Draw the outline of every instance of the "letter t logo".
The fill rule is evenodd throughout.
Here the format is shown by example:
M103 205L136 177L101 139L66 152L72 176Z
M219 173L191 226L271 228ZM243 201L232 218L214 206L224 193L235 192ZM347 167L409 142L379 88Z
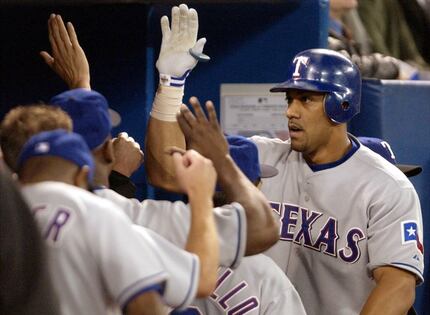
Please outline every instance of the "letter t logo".
M300 72L299 74L300 66L302 65L307 66L309 59L309 57L300 56L295 58L294 57L293 63L295 63L295 71L293 74L293 78L297 78L300 77Z

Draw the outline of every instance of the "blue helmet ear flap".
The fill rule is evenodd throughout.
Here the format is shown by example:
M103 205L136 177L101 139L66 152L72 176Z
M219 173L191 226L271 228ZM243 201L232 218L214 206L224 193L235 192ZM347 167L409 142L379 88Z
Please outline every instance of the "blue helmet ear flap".
M326 94L324 106L326 114L332 122L337 123L344 123L350 120L353 116L357 114L359 110L360 109L353 105L350 101L339 92L331 92Z

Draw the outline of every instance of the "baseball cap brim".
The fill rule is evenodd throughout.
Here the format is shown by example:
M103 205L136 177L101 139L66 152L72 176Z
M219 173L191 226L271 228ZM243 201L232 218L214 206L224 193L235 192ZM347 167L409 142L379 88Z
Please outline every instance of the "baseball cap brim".
M111 108L108 109L111 120L112 127L116 127L120 125L122 119L121 118L120 114L116 111Z
M276 176L279 172L275 167L265 164L260 164L260 177L263 178L268 178Z
M422 167L418 165L397 164L396 164L397 167L408 177L416 176L422 172Z

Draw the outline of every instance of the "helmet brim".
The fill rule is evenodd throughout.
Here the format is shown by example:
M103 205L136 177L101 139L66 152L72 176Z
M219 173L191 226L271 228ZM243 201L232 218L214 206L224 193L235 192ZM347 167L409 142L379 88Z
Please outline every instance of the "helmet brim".
M298 79L291 79L277 85L270 89L270 92L284 92L292 89L309 91L326 93L331 92L343 92L343 89L338 86L331 84L333 83L328 83L317 81L306 80Z

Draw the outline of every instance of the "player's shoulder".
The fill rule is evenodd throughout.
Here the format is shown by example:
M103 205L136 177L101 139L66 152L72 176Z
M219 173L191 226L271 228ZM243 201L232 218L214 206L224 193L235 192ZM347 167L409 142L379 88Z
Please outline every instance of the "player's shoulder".
M131 206L137 207L141 210L155 211L160 210L175 210L175 209L180 211L188 208L184 202L180 201L173 202L165 200L157 200L147 199L140 201L134 198L127 198L118 193L111 189L107 188L102 188L94 191L94 193L98 196L108 200L121 207L125 208Z
M376 183L378 178L378 182L383 182L387 185L393 185L398 186L404 188L413 188L412 184L402 171L394 165L381 156L370 149L361 144L357 151L354 155L355 160L358 162L357 169L370 178L376 179L372 181L372 182Z
M125 197L111 189L107 188L98 188L94 190L94 194L99 197L109 201L122 208L126 208L139 202L137 199L130 198L130 199Z
M73 211L84 216L97 216L101 212L105 213L114 211L115 205L108 200L97 196L94 194L86 190L66 183L50 181L22 186L22 191L27 200L32 204L54 204L60 206L67 207Z

